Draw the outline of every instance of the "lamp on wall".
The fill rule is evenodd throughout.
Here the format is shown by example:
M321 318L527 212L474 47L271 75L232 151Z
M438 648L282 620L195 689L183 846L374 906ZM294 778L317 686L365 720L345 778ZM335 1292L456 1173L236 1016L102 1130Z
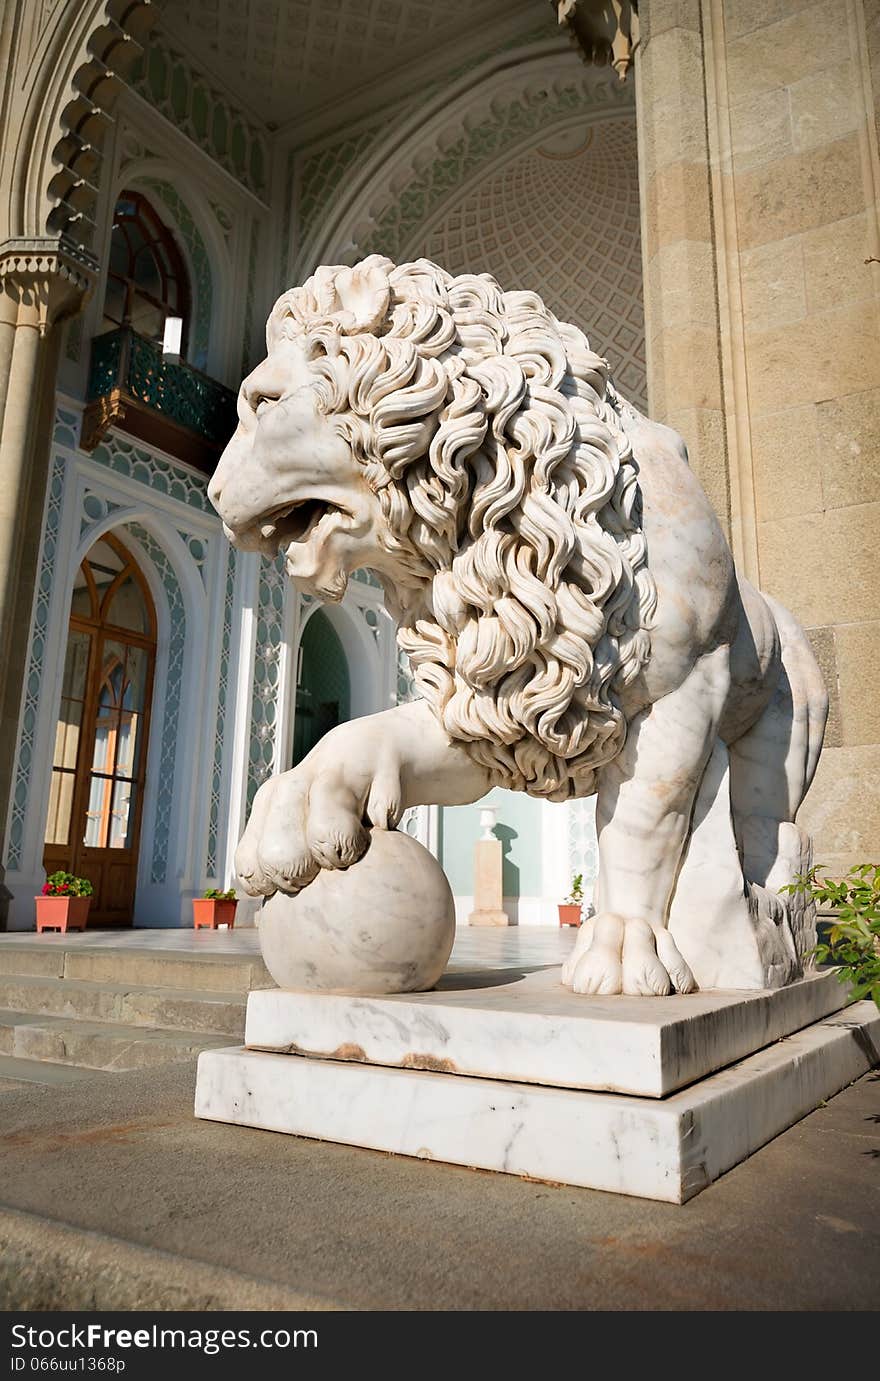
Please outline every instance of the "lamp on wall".
M162 348L163 358L167 361L175 364L180 362L182 341L183 317L169 316L165 318Z

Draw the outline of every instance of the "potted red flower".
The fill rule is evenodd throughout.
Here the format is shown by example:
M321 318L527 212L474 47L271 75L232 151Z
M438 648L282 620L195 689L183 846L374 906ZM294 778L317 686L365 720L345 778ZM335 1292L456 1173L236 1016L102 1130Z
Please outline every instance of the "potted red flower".
M571 891L564 901L558 904L559 922L560 926L567 925L578 927L582 921L582 909L584 904L583 875L579 873L572 878Z
M90 881L63 871L58 871L49 875L42 889L42 894L35 899L37 933L54 928L65 934L69 930L85 930L93 889Z
M201 898L193 898L194 929L205 928L216 929L224 925L232 930L237 904L236 892L233 888L226 891L214 888L206 891Z

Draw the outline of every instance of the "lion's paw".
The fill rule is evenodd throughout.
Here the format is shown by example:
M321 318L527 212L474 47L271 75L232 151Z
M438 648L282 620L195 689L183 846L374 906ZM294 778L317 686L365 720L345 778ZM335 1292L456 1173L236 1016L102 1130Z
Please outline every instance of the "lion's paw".
M376 767L373 739L345 724L329 732L300 765L267 781L258 789L246 829L235 855L236 871L243 890L253 896L269 896L277 890L296 893L309 884L322 869L345 869L359 860L369 845L369 826L393 830L402 814L399 775L386 762Z
M626 919L612 913L602 913L582 925L573 949L562 968L562 982L578 994L610 995L623 993L631 995L664 996L672 992L687 993L694 991L697 983L667 929L638 918Z

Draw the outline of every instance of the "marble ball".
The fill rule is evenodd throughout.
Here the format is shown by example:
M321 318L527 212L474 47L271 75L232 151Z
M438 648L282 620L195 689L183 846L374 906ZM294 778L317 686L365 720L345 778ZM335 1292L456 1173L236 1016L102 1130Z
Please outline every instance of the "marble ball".
M375 829L364 857L345 870L322 870L313 882L296 895L277 892L264 903L259 915L260 943L265 965L281 989L377 995L423 991L432 987L445 970L455 936L454 902L450 885L438 861L415 839L403 832Z

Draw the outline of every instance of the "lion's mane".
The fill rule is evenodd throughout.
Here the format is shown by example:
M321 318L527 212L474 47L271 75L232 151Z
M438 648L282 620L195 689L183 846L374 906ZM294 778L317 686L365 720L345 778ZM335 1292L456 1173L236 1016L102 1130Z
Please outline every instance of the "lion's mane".
M497 784L559 801L595 790L595 770L620 753L627 726L615 693L636 676L648 658L656 589L646 563L637 467L619 419L605 361L593 352L581 330L557 320L534 292L503 292L489 274L452 276L426 259L400 266L374 255L354 268L326 267L278 300L267 324L269 346L279 335L303 338L322 410L334 417L380 500L401 580L386 592L400 619L398 641L411 660L415 681L451 738L464 743Z

